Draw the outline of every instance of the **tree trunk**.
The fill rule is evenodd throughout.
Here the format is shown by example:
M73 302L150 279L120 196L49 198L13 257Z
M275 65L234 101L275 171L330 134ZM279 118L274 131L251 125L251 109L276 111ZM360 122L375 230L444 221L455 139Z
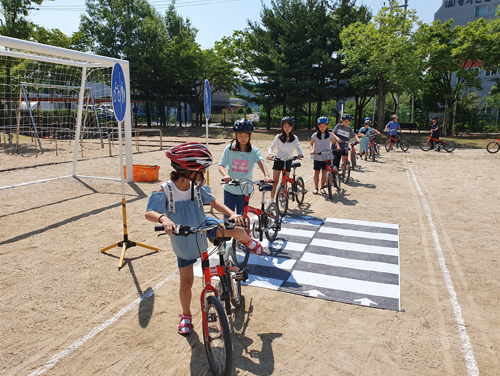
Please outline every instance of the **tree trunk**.
M309 104L308 109L308 129L310 130L312 126L311 119L311 101L309 101L308 106Z
M383 76L379 76L378 85L378 103L377 107L378 111L378 119L377 130L381 132L384 128L385 103L384 82L384 78Z
M179 126L182 127L182 107L180 99L180 98L179 96L178 105L178 112L179 122Z
M271 117L271 108L265 108L266 112L266 128L269 132L270 131Z
M320 100L317 102L316 119L320 117L321 116L322 106L322 100Z

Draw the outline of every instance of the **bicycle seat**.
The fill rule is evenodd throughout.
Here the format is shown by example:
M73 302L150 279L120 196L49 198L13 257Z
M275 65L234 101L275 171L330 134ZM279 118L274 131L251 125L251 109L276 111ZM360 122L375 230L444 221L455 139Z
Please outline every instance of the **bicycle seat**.
M299 162L293 162L291 165L292 168L296 168L301 166L301 163Z
M266 191L266 192L268 191L272 191L272 185L268 184L264 184L259 186L259 191L263 192Z
M208 240L215 246L219 246L221 243L226 241L226 242L231 240L233 238L229 237L217 238L208 237Z

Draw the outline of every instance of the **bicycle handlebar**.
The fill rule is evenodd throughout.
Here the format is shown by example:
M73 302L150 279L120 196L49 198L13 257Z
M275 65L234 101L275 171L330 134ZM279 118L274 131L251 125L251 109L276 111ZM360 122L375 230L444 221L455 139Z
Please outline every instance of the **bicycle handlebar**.
M274 157L269 160L277 161L276 160L284 161L285 162L290 160L293 161L299 159L297 158L299 157L295 156L288 158L280 158L276 156L272 156Z
M264 182L264 180L256 180L256 181L232 179L227 184L224 179L221 179L221 184L226 184L233 186L248 185L252 185L254 184L260 186L267 183ZM271 181L270 184L273 184L274 182L275 181Z
M197 228L187 225L176 225L176 232L173 232L173 235L180 236L186 236L200 232L206 232L220 225L217 221L208 225L203 225ZM235 225L234 220L228 219L223 222L225 229L230 230L234 229ZM155 231L164 231L164 226L155 226ZM163 234L159 234L158 236L165 235Z

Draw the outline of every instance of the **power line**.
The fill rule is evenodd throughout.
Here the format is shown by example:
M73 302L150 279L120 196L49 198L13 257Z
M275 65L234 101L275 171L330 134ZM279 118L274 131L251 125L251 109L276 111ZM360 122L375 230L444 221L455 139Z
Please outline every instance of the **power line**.
M194 6L213 5L223 3L241 1L243 0L221 0L217 1L203 0L189 0L184 2L180 1L176 3L174 8L178 8ZM65 6L61 5L41 5L36 10L68 11L75 12L85 12L87 9L85 5L75 5L73 6L69 5ZM171 3L170 1L153 1L149 3L156 9L159 8L163 9L169 7Z

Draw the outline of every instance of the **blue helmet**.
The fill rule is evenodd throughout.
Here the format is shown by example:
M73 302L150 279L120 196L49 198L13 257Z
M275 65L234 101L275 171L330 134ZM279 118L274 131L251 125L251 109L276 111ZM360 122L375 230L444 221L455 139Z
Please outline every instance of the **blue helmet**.
M253 132L254 128L253 124L250 120L244 119L239 119L234 123L233 128L234 132L237 133L249 133Z
M282 127L284 123L288 123L292 124L293 127L295 125L295 121L292 117L286 116L287 117L283 117L281 121L281 125Z
M366 117L365 116L364 121L368 121L366 120L371 121L371 118L370 117Z
M343 114L342 119L343 120L347 120L351 121L352 119L351 115L346 113L347 114Z
M322 116L317 119L317 123L318 125L322 123L329 125L329 121L328 117L324 116Z

